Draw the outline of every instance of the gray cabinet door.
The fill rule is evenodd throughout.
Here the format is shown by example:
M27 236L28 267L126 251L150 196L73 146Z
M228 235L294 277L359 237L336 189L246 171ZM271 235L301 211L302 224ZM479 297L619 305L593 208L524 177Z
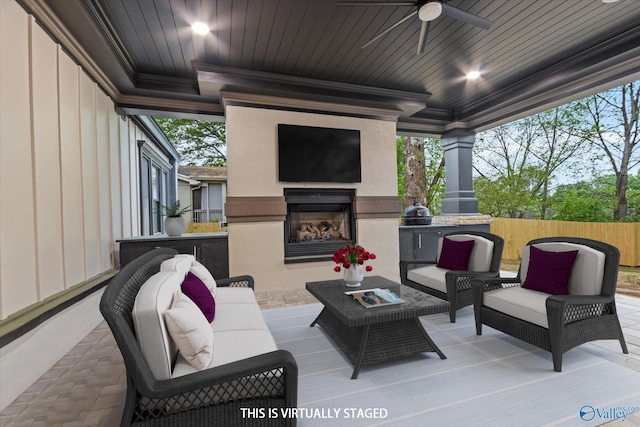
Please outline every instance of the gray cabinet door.
M415 231L413 234L414 241L413 242L414 254L414 259L426 260L431 261L435 261L437 256L438 240L443 235L442 231L432 230L434 231Z

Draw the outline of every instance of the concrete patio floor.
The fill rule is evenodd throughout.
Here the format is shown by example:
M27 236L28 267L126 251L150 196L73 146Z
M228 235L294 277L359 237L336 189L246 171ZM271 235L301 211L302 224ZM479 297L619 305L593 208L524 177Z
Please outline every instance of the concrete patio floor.
M107 325L103 321L65 356L0 414L0 427L35 426L106 426L119 426L123 406L126 384L123 360ZM618 341L598 341L589 345L596 345L611 349L612 361L640 372L640 298L618 295L617 306L630 354L621 354ZM261 308L272 308L318 302L306 290L290 291L256 292ZM611 422L607 426L640 427L640 412L636 412L623 421L619 420ZM640 402L628 402L629 405L640 406Z

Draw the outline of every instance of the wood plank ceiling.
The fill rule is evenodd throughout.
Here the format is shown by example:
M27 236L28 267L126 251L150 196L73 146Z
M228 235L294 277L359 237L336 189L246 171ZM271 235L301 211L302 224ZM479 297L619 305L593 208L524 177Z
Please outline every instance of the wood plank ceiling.
M357 105L409 105L398 118L400 131L437 134L455 126L480 129L568 97L597 90L620 80L637 78L640 70L640 1L622 0L612 3L594 0L452 0L446 3L494 22L488 31L443 15L431 22L424 55L415 55L421 26L416 15L366 48L360 48L374 36L417 9L413 6L339 6L332 0L44 0L118 88L123 107L154 110L154 100L176 100L185 101L178 107L185 111L202 111L202 102L211 106L209 113L222 114L218 90L245 91L272 95L296 93L302 98ZM191 33L190 25L197 20L209 24L211 32L203 37ZM471 70L481 71L481 78L468 82L463 76ZM35 0L21 0L27 10Z

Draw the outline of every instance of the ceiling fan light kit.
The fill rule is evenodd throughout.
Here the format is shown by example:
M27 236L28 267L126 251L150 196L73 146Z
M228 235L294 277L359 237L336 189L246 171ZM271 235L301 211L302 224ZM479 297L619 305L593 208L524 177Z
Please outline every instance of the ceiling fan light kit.
M438 1L432 1L424 4L420 7L418 12L418 16L421 21L431 21L437 19L441 15L443 10L442 3Z
M412 2L341 2L335 3L339 6L374 6L379 7L390 6L399 7L406 6L415 7L414 11L376 35L361 47L365 48L417 14L421 22L421 28L419 37L417 55L424 53L430 22L444 15L478 27L487 30L492 26L493 22L471 13L447 4L439 0L423 1L425 0L420 0Z

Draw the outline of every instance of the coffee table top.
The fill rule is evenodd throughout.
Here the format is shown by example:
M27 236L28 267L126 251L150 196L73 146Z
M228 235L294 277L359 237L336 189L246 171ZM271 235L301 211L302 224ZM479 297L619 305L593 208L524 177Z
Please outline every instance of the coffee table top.
M342 279L311 282L306 283L306 289L336 316L340 318L347 326L351 327L417 317L418 316L440 313L449 312L449 303L443 300L412 288L384 278L380 276L367 276L362 282L362 286L354 288L346 286ZM345 292L354 291L362 291L374 288L389 289L406 301L404 303L372 308L365 308L350 295L345 295Z

